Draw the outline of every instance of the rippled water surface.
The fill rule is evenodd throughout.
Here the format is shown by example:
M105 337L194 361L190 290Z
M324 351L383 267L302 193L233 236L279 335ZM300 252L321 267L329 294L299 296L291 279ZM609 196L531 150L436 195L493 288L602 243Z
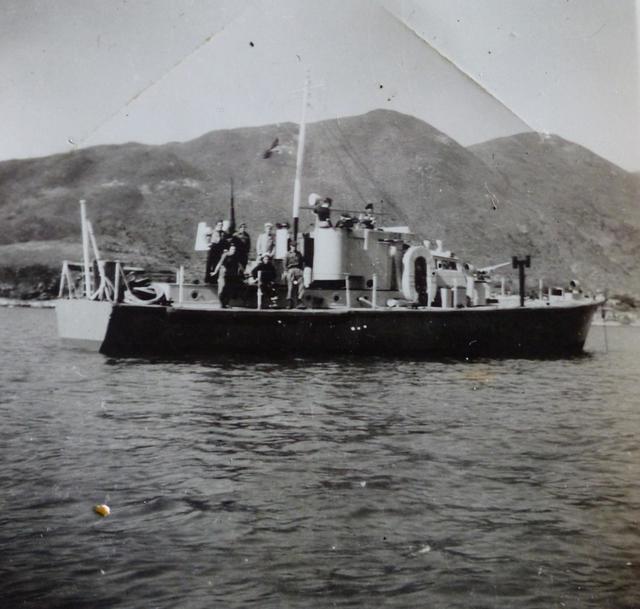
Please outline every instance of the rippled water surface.
M585 357L563 360L422 361L374 359L276 362L237 360L191 363L114 360L58 344L53 311L0 309L0 461L0 606L29 608L390 607L640 608L640 328L607 328L608 353L602 328L593 328ZM102 519L91 508L105 502L113 511Z

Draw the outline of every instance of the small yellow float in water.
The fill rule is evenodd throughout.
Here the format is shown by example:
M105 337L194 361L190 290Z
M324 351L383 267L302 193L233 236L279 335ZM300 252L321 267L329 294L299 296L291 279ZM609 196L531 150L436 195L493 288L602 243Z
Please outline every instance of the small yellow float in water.
M103 517L109 516L111 511L108 505L104 504L99 504L94 506L94 511L99 515Z

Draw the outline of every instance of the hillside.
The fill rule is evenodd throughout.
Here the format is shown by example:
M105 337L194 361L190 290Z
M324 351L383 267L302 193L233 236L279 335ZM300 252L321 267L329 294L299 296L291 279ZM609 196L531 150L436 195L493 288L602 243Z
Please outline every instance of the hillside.
M640 182L637 175L631 174L580 146L557 137L532 133L524 133L473 146L468 149L487 164L491 170L500 174L508 181L512 196L517 197L520 204L533 210L537 216L536 229L539 240L555 232L567 243L559 245L559 254L573 257L570 268L575 275L597 284L623 289L629 286L638 291L639 275L637 267L640 257Z
M502 262L514 254L534 255L533 276L556 281L578 275L594 287L611 287L623 292L640 293L640 278L633 265L640 252L640 213L637 178L586 150L556 137L544 138L536 134L523 134L465 148L420 120L394 112L379 110L367 114L308 125L302 200L312 191L333 197L335 206L361 210L366 202L374 202L389 224L407 223L426 238L443 238L447 247L480 264ZM192 251L196 221L227 217L230 178L234 177L237 214L255 235L265 221L286 221L290 216L297 141L297 125L287 124L212 132L189 142L150 146L132 143L89 148L62 155L0 163L0 296L29 295L30 272L49 291L53 289L61 258L80 258L78 200L84 197L101 247L105 254L139 264L165 267L185 263L194 277L200 277L203 257ZM305 211L300 221L303 227L314 218ZM265 156L276 137L279 144Z

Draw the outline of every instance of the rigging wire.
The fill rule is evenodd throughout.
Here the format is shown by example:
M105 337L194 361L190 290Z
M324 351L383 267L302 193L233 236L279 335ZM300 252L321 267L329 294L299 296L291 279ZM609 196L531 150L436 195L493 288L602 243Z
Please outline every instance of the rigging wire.
M374 187L382 197L381 204L387 203L400 219L406 216L399 208L392 197L388 193L378 182L371 172L369 168L359 156L356 151L349 142L340 125L339 117L335 122L337 130L343 142L342 146L355 165L359 167L366 175Z
M363 195L351 173L346 166L343 160L337 150L336 144L332 142L332 138L336 141L338 146L337 138L331 131L328 125L328 121L322 121L320 124L324 130L327 136L327 141L329 146L332 150L333 154L340 165L346 180L351 188L358 196L363 203L367 203L367 198Z

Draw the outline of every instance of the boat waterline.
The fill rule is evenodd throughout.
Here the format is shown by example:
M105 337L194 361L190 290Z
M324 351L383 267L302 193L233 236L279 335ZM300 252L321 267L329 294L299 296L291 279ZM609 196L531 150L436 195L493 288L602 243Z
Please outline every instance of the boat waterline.
M174 307L148 305L112 304L108 310L103 302L65 300L56 310L62 339L76 340L82 336L82 320L91 325L90 343L106 355L121 357L153 356L160 357L209 357L227 353L244 353L290 355L351 354L356 355L398 355L470 357L491 355L506 356L554 355L574 354L582 351L594 313L601 303L597 301L554 307L527 307L507 309L488 307L457 309L432 308L288 310L225 309L192 306ZM100 308L100 324L90 313L95 306ZM66 327L74 328L66 336L61 329Z

